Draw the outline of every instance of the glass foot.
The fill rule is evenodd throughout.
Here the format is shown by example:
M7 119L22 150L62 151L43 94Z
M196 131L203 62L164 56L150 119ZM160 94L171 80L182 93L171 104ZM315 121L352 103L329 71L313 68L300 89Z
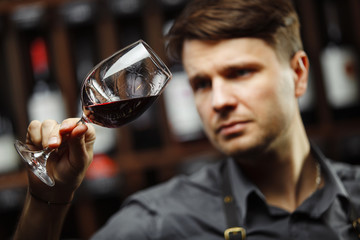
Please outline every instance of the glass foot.
M55 184L54 180L47 174L46 165L47 159L52 151L53 150L47 149L46 149L38 151L34 151L29 149L28 146L20 141L16 140L15 145L15 147L17 151L22 158L27 164L30 170L42 181L49 186L54 186Z

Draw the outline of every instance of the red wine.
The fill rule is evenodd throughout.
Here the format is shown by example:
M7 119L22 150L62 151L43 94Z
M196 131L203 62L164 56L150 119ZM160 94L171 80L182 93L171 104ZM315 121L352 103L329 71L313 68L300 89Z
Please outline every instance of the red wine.
M106 127L110 128L114 128L119 127L134 120L138 117L156 100L158 96L152 96L137 98L123 100L92 105L83 107L83 111L88 120L93 123Z

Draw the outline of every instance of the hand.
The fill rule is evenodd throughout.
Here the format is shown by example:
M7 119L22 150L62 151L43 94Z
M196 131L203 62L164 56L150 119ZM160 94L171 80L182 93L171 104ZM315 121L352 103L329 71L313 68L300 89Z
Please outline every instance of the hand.
M95 130L91 125L80 123L78 124L79 119L72 118L65 120L60 124L53 120L47 120L43 122L33 121L29 124L26 140L27 145L31 148L42 149L47 147L57 149L51 154L47 164L47 168L49 175L53 177L55 182L55 187L49 187L43 183L29 170L29 190L35 195L45 201L56 202L68 202L72 200L74 192L80 185L85 175L86 171L92 160L93 154L93 146L95 139Z

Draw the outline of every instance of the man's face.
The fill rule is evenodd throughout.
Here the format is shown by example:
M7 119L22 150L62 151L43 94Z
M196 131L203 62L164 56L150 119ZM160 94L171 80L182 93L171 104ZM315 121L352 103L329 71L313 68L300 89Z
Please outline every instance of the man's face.
M297 107L297 103L294 91L294 78L295 74L291 67L289 62L281 61L277 56L274 50L262 40L251 38L240 38L215 42L195 40L188 40L184 43L183 54L183 63L193 89L197 109L203 122L205 131L212 143L225 154L232 156L242 156L267 150L288 137L289 130L293 124Z

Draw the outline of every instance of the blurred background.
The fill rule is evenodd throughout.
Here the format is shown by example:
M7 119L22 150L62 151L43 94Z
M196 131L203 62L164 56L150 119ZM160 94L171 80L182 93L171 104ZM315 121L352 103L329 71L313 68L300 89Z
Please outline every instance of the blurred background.
M145 40L170 67L174 77L159 100L137 120L119 129L107 129L96 126L97 136L94 159L83 184L79 189L64 226L62 239L87 239L119 208L122 202L129 194L162 182L177 174L189 174L207 162L216 160L221 156L209 143L204 136L199 119L193 105L191 92L181 65L170 61L166 56L163 36L188 0L0 0L0 105L0 239L10 239L21 210L26 191L27 181L24 166L13 146L14 139L24 140L28 123L34 119L44 120L50 118L60 121L68 117L81 117L79 91L82 80L96 63L129 44L139 39ZM300 101L302 115L310 138L319 145L329 158L360 165L360 0L293 0L300 16L303 42L311 64L309 91Z

